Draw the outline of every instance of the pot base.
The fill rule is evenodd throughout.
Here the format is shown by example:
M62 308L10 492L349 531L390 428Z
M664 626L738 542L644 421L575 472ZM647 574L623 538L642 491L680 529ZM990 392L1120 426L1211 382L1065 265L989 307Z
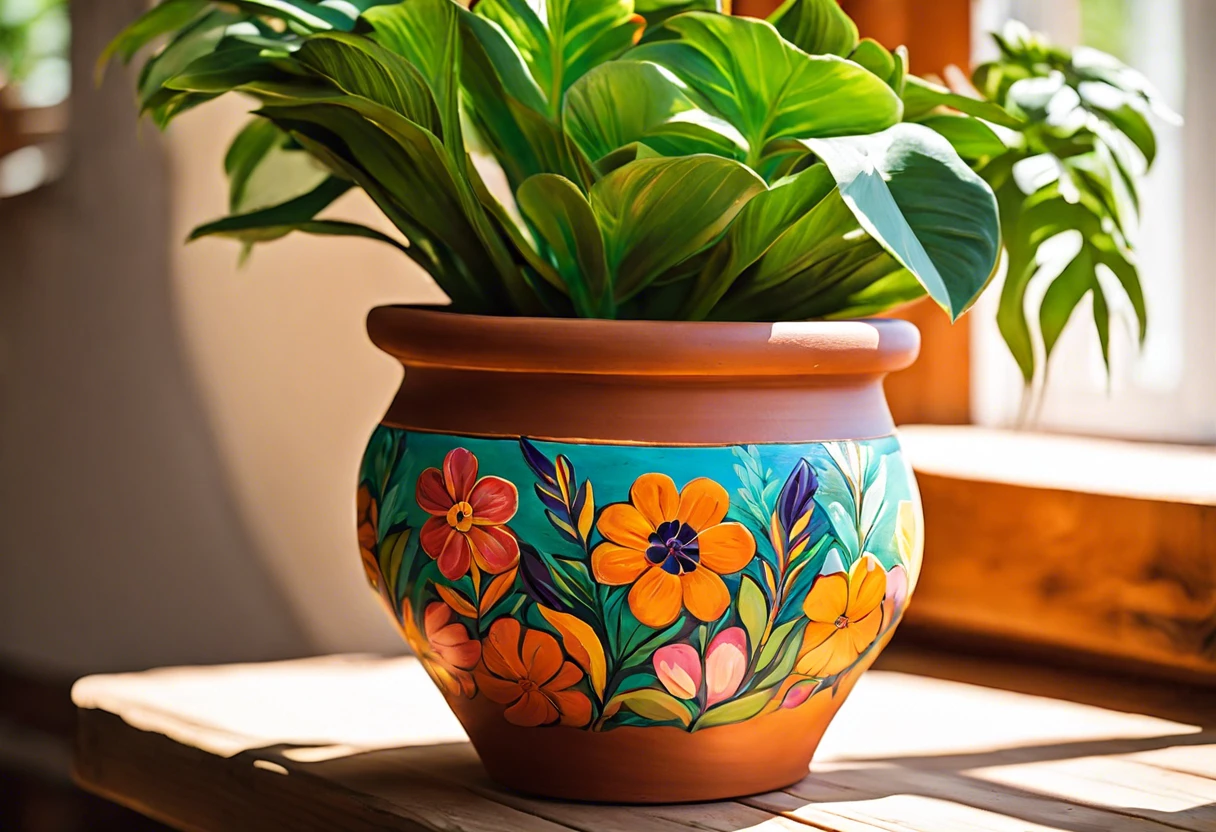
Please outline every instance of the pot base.
M744 722L693 731L670 727L623 727L601 732L555 726L542 730L511 725L502 718L501 710L482 700L448 701L463 723L490 777L514 791L541 797L600 803L654 804L700 802L728 799L783 789L807 777L812 757L827 727L852 687L852 680L845 679L836 695L817 697L795 709L780 709Z

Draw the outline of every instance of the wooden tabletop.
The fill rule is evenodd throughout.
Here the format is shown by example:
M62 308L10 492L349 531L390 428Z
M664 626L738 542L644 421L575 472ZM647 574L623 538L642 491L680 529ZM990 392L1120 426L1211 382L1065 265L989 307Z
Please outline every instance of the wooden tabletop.
M488 780L464 734L417 663L409 658L333 657L259 665L169 669L82 679L72 693L81 712L75 774L82 786L181 829L231 832L287 830L408 830L489 832L595 830L610 832L791 832L1003 832L1161 830L1216 831L1216 692L1148 684L939 654L895 650L863 678L831 727L807 779L783 791L712 804L647 807L601 806L532 799L506 791Z

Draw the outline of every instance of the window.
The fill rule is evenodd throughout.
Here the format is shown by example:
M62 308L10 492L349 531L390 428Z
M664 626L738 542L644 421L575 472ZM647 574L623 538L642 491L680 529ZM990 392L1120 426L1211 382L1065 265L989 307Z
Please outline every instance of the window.
M1087 301L1079 307L1052 357L1049 380L1030 425L1041 429L1094 433L1167 441L1216 442L1216 153L1216 18L1216 3L1181 0L975 0L975 60L990 59L995 48L986 32L1000 29L1007 19L1017 19L1066 46L1085 43L1113 54L1147 75L1186 122L1181 128L1158 122L1159 149L1157 161L1143 188L1140 227L1136 243L1149 314L1148 338L1142 351L1136 350L1134 317L1121 291L1112 289L1112 371L1109 389ZM978 423L1002 427L1017 423L1022 390L1021 377L1006 352L994 320L997 292L988 292L974 319L974 410ZM1031 285L1031 309L1046 287Z

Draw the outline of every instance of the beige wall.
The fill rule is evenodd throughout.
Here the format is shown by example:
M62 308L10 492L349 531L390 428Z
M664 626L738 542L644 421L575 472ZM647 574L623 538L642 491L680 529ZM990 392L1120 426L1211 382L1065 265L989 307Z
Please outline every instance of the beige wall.
M363 319L374 304L444 300L435 285L398 250L371 241L296 236L257 248L244 269L237 269L237 244L219 239L172 247L175 314L203 395L232 493L281 590L316 648L323 651L396 649L400 642L377 604L371 603L354 546L354 491L362 449L400 382L401 366L374 348L366 336ZM249 103L233 98L179 119L169 134L173 204L173 240L183 239L192 227L224 213L226 189L221 160L228 139L243 124ZM328 213L393 231L362 193L348 195Z
M375 303L437 298L434 289L395 251L372 243L291 238L256 252L248 269L237 271L235 245L211 240L181 247L187 228L224 210L221 153L242 112L237 101L192 113L163 139L145 124L137 136L128 79L114 72L100 92L92 89L90 69L104 39L140 10L143 0L74 4L76 85L69 171L53 188L0 203L0 661L65 674L186 662L254 660L316 652L400 650L399 641L363 586L353 532L353 489L362 446L395 389L400 369L369 345L363 330L363 315ZM369 208L349 199L341 213L357 219Z

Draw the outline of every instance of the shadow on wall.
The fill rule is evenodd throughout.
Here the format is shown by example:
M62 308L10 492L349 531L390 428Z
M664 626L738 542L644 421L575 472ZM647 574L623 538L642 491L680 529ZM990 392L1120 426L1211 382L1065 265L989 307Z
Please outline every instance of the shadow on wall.
M92 65L108 37L145 8L143 0L73 4L74 95L68 171L55 186L0 203L0 661L59 675L180 663L257 660L340 650L394 651L401 643L365 592L354 536L353 491L361 447L396 386L400 367L374 351L362 330L363 313L374 303L435 297L419 279L402 284L400 263L359 248L315 248L312 241L278 243L238 275L235 247L215 241L180 250L187 226L223 212L223 143L239 123L240 107L193 116L163 140L150 125L136 126L130 78L114 70L99 91L92 84Z

